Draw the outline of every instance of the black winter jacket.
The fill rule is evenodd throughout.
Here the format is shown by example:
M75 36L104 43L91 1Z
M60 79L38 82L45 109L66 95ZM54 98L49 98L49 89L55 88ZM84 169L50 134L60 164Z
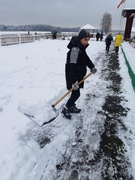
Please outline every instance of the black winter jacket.
M67 87L68 91L77 80L78 82L83 79L83 77L86 75L87 65L90 69L94 67L94 65L86 53L86 51L85 51L88 46L83 46L80 42L77 36L76 36L72 38L67 47L68 47L69 50L67 54L67 60L65 70ZM81 85L80 83L80 88L83 88L84 83L82 83Z
M107 45L111 45L111 41L113 41L113 39L111 35L108 35L105 40L106 44Z

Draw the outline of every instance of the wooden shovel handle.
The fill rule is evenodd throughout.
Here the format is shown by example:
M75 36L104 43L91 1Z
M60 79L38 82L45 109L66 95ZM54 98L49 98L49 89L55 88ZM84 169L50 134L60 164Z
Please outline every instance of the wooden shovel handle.
M62 100L71 92L75 89L72 87L71 89L66 92L63 96L52 105L52 107L54 107ZM78 81L78 85L79 85L86 80L89 76L93 74L92 72L90 73L83 78L79 83Z

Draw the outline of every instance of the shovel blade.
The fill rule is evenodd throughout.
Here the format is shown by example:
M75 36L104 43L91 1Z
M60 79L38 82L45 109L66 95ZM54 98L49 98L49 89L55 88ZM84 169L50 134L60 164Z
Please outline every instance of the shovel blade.
M58 116L59 115L59 111L54 107L52 107L53 112L54 110L55 115L56 116L54 116L48 120L44 121L42 125L41 126L45 125L46 124L50 123L55 120Z
M28 103L21 103L19 107L18 106L18 111L22 113L35 123L41 127L46 124L50 123L51 122L59 115L59 111L54 107L52 107L46 103L45 105L45 103L41 104L41 101L39 106L37 103L35 104L31 102L30 103L26 102Z

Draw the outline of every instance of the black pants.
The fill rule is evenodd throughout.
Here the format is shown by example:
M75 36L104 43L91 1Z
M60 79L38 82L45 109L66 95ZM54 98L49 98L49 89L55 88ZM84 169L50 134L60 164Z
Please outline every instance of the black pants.
M118 53L119 51L119 46L116 46L115 48L115 52Z
M106 52L109 52L110 48L110 45L106 44Z
M74 105L76 101L80 96L80 89L76 89L78 90L73 90L69 99L66 104L67 107L70 107Z

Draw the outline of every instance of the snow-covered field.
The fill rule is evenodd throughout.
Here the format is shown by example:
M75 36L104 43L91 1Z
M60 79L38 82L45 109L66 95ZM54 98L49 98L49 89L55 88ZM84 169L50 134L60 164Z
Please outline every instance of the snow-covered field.
M68 120L62 117L61 113L53 122L42 127L40 127L23 114L18 111L18 106L26 110L41 114L40 118L44 119L47 106L51 107L66 91L65 76L65 65L68 40L51 40L42 40L31 43L0 47L0 180L52 180L59 179L67 180L69 179L74 180L76 179L85 180L87 176L90 180L96 180L101 179L101 174L102 168L97 166L94 170L92 163L85 165L83 161L79 160L81 151L84 156L83 160L87 158L85 152L89 148L89 158L94 159L94 153L98 151L101 139L101 135L104 130L104 123L102 117L98 115L98 111L101 111L107 94L109 94L106 88L111 82L102 78L103 70L107 66L109 59L109 55L105 51L105 43L92 40L89 42L90 46L88 47L87 52L97 69L97 73L91 76L86 80L84 89L81 90L81 96L77 103L78 107L82 108L82 113L78 115L73 115L72 120ZM124 57L120 49L118 61L119 59L120 67L119 73L122 77L121 92L123 97L127 100L126 105L129 109L127 116L122 119L127 131L119 135L124 143L124 149L131 165L128 170L134 179L135 177L135 120L134 122L135 112L134 105L135 93L132 87ZM133 65L133 69L135 73L133 60L135 59L135 50L127 43L122 43L128 58ZM80 168L77 169L78 175L76 175L76 168L79 161L81 166L86 168L85 171ZM59 109L66 100L68 96L55 107ZM114 169L110 166L110 172L115 174ZM101 129L100 134L98 128L100 124ZM99 166L102 164L100 161ZM113 44L112 49L113 52Z

